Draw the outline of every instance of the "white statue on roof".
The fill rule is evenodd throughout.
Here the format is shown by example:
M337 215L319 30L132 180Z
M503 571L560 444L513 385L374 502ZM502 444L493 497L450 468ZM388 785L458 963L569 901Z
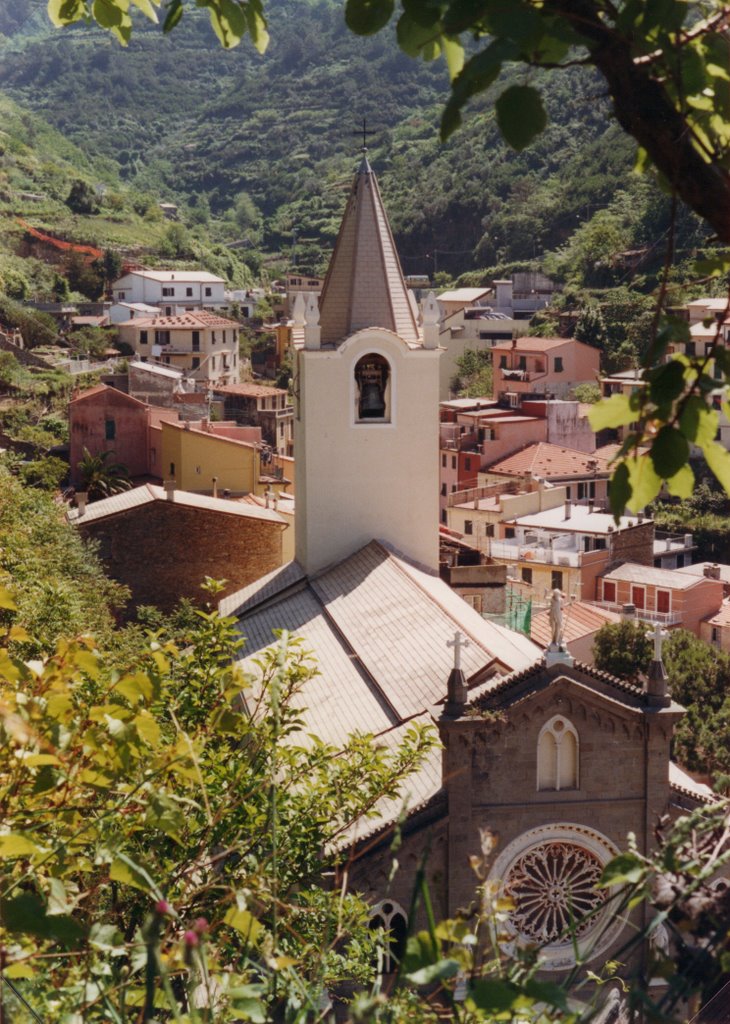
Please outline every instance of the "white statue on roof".
M549 617L551 628L551 648L563 649L563 599L565 595L560 589L554 588L551 593L549 613Z

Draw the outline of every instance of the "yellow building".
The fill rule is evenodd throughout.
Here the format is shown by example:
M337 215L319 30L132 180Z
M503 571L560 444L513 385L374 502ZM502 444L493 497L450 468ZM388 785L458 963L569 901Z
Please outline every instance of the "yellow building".
M225 490L232 495L254 494L263 495L269 490L280 491L288 486L289 480L276 465L269 464L262 467L260 446L254 442L216 433L217 423L207 425L204 421L199 425L168 423L162 423L162 471L165 479L174 479L178 488L187 491L222 495Z

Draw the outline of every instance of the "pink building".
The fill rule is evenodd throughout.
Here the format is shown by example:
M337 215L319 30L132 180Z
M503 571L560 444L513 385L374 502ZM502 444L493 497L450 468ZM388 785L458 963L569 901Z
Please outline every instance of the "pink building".
M566 398L576 384L596 381L599 373L600 355L598 350L574 339L521 337L508 342L501 342L493 346L493 392L496 399L506 395L515 395L513 401L517 405L519 395L536 394Z
M101 384L75 395L69 404L70 450L70 480L75 487L81 482L77 464L83 459L85 448L94 456L106 451L114 451L114 461L123 464L131 478L150 476L160 478L161 446L156 441L162 421L179 422L177 411L150 406L114 388Z
M605 607L619 611L627 604L634 605L637 619L650 622L659 622L667 626L680 626L700 636L702 620L719 612L723 603L723 584L721 580L687 573L683 571L655 568L626 562L604 574L598 582L597 595L598 601Z

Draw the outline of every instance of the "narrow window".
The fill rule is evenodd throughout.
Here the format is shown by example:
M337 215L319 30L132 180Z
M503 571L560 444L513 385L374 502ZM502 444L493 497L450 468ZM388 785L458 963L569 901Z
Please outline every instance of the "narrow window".
M148 342L148 330L140 330L139 343L142 345L146 345Z
M210 297L212 295L212 291L211 287L206 287L205 290L205 295L206 297Z
M563 361L562 357L554 357L554 371L557 373L563 372Z
M193 295L193 288L191 287L187 287L186 290L186 296L188 297L192 297Z
M469 520L465 520L464 531L466 535L473 535L473 521Z
M563 575L562 571L557 570L553 570L551 574L551 589L557 589L562 590L563 582Z
M192 351L200 351L200 331L192 331Z
M663 613L670 613L670 608L671 598L670 591L662 590L657 590L656 595L656 611Z
M532 584L533 580L533 572L532 568L524 567L521 570L521 577L523 582L527 584Z
M572 724L562 716L558 715L549 720L543 727L538 738L537 759L537 790L562 790L577 789L579 784L578 735Z
M192 357L192 369L198 369L200 366L200 358L198 357Z
M115 440L116 436L115 420L111 419L105 419L105 440Z
M616 603L616 582L604 580L603 583L603 600L607 602Z
M408 921L406 913L401 906L394 901L387 900L378 904L373 908L369 922L369 928L374 931L381 931L383 935L383 950L381 964L382 973L392 973L397 967L404 954L408 933Z

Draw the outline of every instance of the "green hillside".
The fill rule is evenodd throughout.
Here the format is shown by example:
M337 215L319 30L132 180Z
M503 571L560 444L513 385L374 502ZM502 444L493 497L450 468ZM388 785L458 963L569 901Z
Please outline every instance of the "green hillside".
M325 0L283 0L271 14L272 42L264 57L245 45L229 52L219 49L204 12L190 12L172 35L164 37L141 19L130 47L124 51L101 32L86 28L49 32L29 0L19 0L15 14L0 21L7 38L0 73L0 87L19 104L43 117L85 156L71 159L82 173L110 183L117 214L105 204L99 216L60 225L98 243L138 247L155 257L205 258L245 278L244 261L257 273L264 258L275 269L295 258L304 269L322 270L331 248L358 147L357 130L364 116L375 132L368 141L406 270L411 273L504 271L515 265L546 263L554 274L579 286L602 287L625 283L633 277L618 255L626 250L647 250L638 270L641 287L651 288L669 225L669 203L654 187L632 175L633 146L610 121L599 81L578 67L543 84L551 125L532 147L519 155L504 146L484 100L472 108L463 128L445 147L437 142L438 117L447 92L445 67L408 60L388 37L354 38L344 27L341 5ZM168 228L151 219L152 199L180 203L187 233L167 241ZM682 215L676 244L682 259L706 240L697 219ZM226 245L239 241L235 256Z

